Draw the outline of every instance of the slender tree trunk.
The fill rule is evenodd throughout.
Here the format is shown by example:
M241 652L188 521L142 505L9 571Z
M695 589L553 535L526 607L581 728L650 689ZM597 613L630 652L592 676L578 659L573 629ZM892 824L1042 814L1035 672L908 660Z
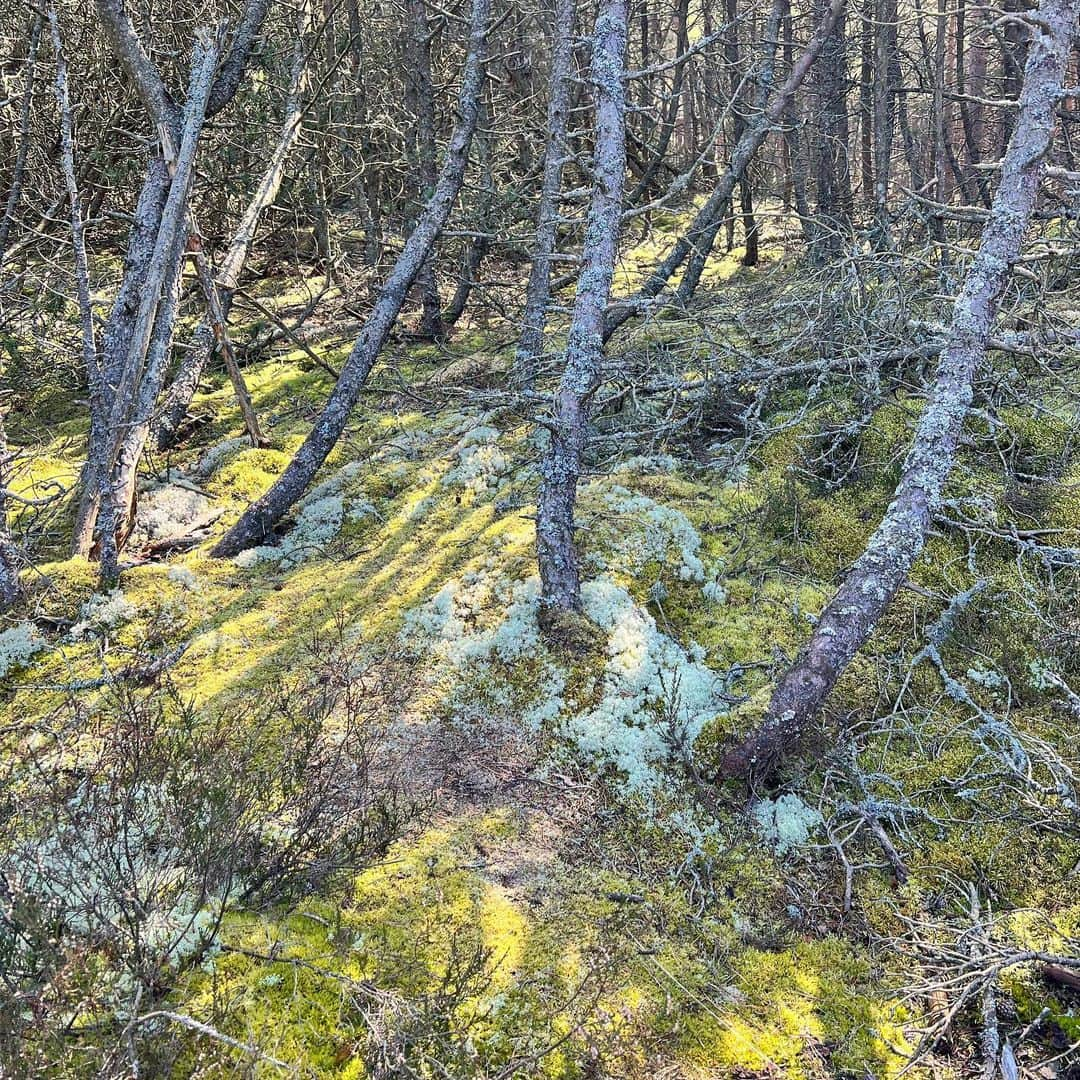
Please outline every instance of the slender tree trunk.
M839 254L850 228L852 209L852 198L848 147L849 133L846 94L846 38L844 17L841 12L822 50L822 63L815 69L818 115L814 146L817 189L816 212L812 254L816 262L825 262ZM821 19L828 15L823 9Z
M562 174L568 151L566 137L570 92L570 74L575 16L575 0L556 0L547 121L547 138L535 236L526 291L522 333L516 350L514 376L516 383L523 389L532 389L543 347L550 288L552 258L555 254L558 229L559 202Z
M19 572L21 561L18 550L10 534L7 521L8 511L8 498L6 492L9 459L3 410L0 408L0 612L4 611L18 602L22 594Z
M976 131L976 122L972 106L966 99L968 89L966 74L968 59L968 50L966 28L966 0L959 0L956 16L955 53L955 81L965 146L969 167L965 174L967 181L967 198L973 202L976 195L984 206L989 206L991 201L988 178L978 167L981 161L981 151Z
M251 398L236 357L227 329L227 320L220 293L201 245L196 248L194 255L198 279L205 298L208 320L214 336L216 348L223 356L228 374L244 421L245 429L253 447L264 447L269 445L261 431Z
M897 40L897 0L877 0L877 24L875 36L873 95L873 200L879 243L887 248L890 244L888 202L895 123L895 106L893 74Z
M437 177L434 93L431 66L431 28L429 24L424 0L407 0L410 33L408 54L411 71L411 95L415 112L414 142L419 192L419 205L425 206L434 191ZM442 319L442 311L432 252L428 254L416 277L416 284L421 298L421 317L418 329L419 336L425 340L440 341L445 335Z
M648 197L653 191L658 173L666 159L673 135L676 129L680 109L683 103L683 91L689 60L685 60L675 66L672 87L666 101L658 139L653 153L635 187L627 199L627 204L633 206L643 197ZM676 16L676 55L682 55L689 49L688 24L688 0L679 0Z
M802 135L802 126L794 95L789 95L782 116L783 135L791 182L791 194L804 240L809 243L812 238L810 213L806 186L807 164ZM790 5L790 0L786 0L783 18L783 53L785 70L793 71L792 19Z
M12 227L16 218L21 198L30 143L30 127L38 53L43 21L41 13L36 11L31 24L25 69L25 82L22 95L16 153L11 182L3 214L0 218L0 262L2 262L7 251Z
M992 324L1013 265L1019 257L1054 131L1056 107L1077 19L1077 0L1044 0L1032 31L1018 118L1002 166L999 186L975 256L955 304L948 339L901 478L886 514L835 596L821 614L810 641L775 689L764 722L722 760L721 775L740 776L769 770L777 757L793 747L859 648L865 643L923 548L927 531L954 463L958 441L971 400L974 374L986 355Z
M108 586L116 581L117 551L128 533L134 510L137 468L148 437L152 412L163 382L170 353L179 295L195 160L219 54L218 42L204 32L199 32L193 56L189 89L183 116L181 135L168 195L161 216L133 330L115 387L108 414L109 446L99 474L99 491L111 487L101 509L100 547L102 584Z
M820 53L825 39L844 4L844 0L833 0L829 11L792 68L787 79L768 103L748 124L741 140L734 148L729 161L710 197L695 216L686 233L681 236L669 254L652 272L634 296L615 305L605 318L604 333L605 340L636 313L647 309L661 294L676 270L690 257L691 261L680 283L679 298L684 299L692 295L714 241L733 191L747 164L787 110L791 100ZM773 62L765 63L760 82L762 102L766 101L771 87ZM784 0L779 0L769 21L771 27L783 8ZM777 45L775 32L767 45L769 55L774 57Z
M101 503L101 493L109 484L114 431L107 419L114 405L130 343L136 334L164 213L172 186L169 165L175 161L181 116L133 26L121 0L96 0L96 8L104 35L118 61L133 82L157 132L162 150L151 158L130 229L121 284L102 335L101 356L103 408L100 422L91 414L86 459L79 479L80 498L73 534L73 554L89 555ZM213 116L228 105L240 85L254 43L261 29L271 0L247 0L227 56L214 77L205 108L205 117Z
M550 628L560 615L580 610L580 575L574 546L573 521L577 484L586 440L590 399L599 386L602 369L604 313L608 302L617 253L626 160L625 59L628 15L627 0L601 0L594 30L591 72L596 112L592 195L585 231L581 268L566 349L564 369L555 398L548 446L543 454L536 526L538 564L542 583L543 618Z
M468 161L469 149L477 123L485 70L485 39L491 0L473 0L468 51L458 105L458 121L450 141L444 165L433 193L396 262L358 338L323 411L309 435L275 484L244 513L211 552L217 557L228 557L268 538L274 526L305 491L341 435L381 349L390 332L408 292L446 222L461 188Z
M225 326L231 309L234 292L238 286L262 216L277 198L284 177L287 160L301 133L304 108L302 100L305 84L307 41L302 29L306 23L306 11L301 12L301 26L295 46L282 130L267 165L232 237L216 279ZM209 321L203 320L194 332L191 346L184 357L162 404L157 429L157 446L161 451L173 446L204 372L215 350L215 332Z

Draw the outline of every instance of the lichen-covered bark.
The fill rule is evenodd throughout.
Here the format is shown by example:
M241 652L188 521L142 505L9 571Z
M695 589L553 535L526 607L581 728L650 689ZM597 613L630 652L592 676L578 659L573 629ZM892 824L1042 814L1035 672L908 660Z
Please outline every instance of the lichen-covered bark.
M226 321L261 218L277 197L285 174L286 162L301 133L303 114L302 94L304 86L307 55L307 39L301 31L297 36L281 134L271 154L266 168L231 239L224 259L215 279L223 315ZM215 351L216 334L209 320L203 320L194 330L190 348L184 357L161 405L156 439L159 450L165 450L173 445L206 367Z
M557 0L550 77L547 138L534 244L531 254L532 263L527 284L522 331L516 352L514 374L516 383L524 389L531 389L535 381L537 364L542 351L550 292L551 264L556 247L560 189L563 169L567 155L566 136L570 94L570 73L576 0Z
M340 437L409 290L447 220L460 191L468 160L469 147L476 127L485 72L485 40L491 0L474 0L470 22L470 40L458 105L458 119L435 190L397 260L347 360L328 401L311 432L275 484L248 509L211 552L217 557L228 557L264 540L277 522L301 496Z
M817 58L843 7L845 0L833 0L823 20L797 60L784 83L765 105L772 80L772 67L776 46L776 34L767 45L769 51L766 65L759 80L763 102L757 117L749 121L711 195L695 216L686 233L680 237L667 257L655 268L635 295L614 307L605 320L603 336L604 340L638 312L647 309L663 291L674 274L690 256L694 256L680 283L679 295L684 301L692 295L722 223L724 210L753 156L779 123L793 97Z
M73 532L72 553L86 557L90 552L101 502L101 488L111 473L111 459L115 444L108 417L112 413L132 339L137 333L162 220L172 185L171 167L181 135L181 114L142 43L121 0L96 0L97 15L107 42L134 85L156 129L161 149L151 157L128 236L123 277L101 337L102 418L91 417L86 457L79 481L80 495ZM219 113L234 97L272 0L248 0L227 55L214 76L205 104L205 119ZM164 246L171 249L171 237Z
M992 323L1013 264L1018 259L1054 130L1055 111L1077 18L1077 0L1045 0L1032 24L1032 33L1017 124L1002 165L999 186L976 253L955 303L948 340L898 486L883 519L837 593L821 615L808 645L775 689L764 722L722 760L721 775L740 776L769 769L777 757L793 745L890 603L924 546L926 533L954 462L958 440L971 400L974 374L987 353Z
M589 401L599 385L602 365L604 314L609 298L617 251L626 164L625 127L625 59L628 13L626 0L602 0L594 29L591 73L596 105L593 189L584 238L582 261L565 356L565 365L555 397L549 442L542 459L536 530L538 562L542 584L542 601L547 613L577 611L580 607L580 578L573 537L573 517L582 453L586 442Z

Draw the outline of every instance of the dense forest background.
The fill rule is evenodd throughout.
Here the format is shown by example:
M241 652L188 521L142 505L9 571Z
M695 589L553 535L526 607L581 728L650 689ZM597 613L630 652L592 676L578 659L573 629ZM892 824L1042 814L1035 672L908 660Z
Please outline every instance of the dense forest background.
M962 0L465 0L8 1L0 18L0 1068L2 1077L801 1078L1080 1077L1080 396L1080 63L1076 0L994 6Z

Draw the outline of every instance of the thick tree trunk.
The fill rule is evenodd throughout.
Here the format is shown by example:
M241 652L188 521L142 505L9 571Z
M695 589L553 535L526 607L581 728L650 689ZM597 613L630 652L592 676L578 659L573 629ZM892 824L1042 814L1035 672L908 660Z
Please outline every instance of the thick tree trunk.
M536 529L538 559L545 619L580 609L580 575L574 547L573 519L581 457L586 442L589 403L601 380L604 314L608 302L617 253L626 160L625 57L628 25L627 0L601 0L594 31L591 75L596 105L593 189L584 237L581 267L567 343L564 369L555 398L549 443L542 458Z
M947 343L901 479L884 517L833 600L821 614L809 643L778 684L763 723L722 760L721 775L740 776L768 770L779 756L792 748L858 649L866 641L923 548L927 531L955 459L958 442L972 396L973 378L987 351L992 323L1030 220L1047 152L1053 136L1055 112L1069 50L1076 28L1077 0L1044 0L1032 32L1018 118L1002 167L999 186L975 256L955 305Z
M550 288L552 258L555 254L558 231L559 201L562 173L567 155L566 134L570 95L570 73L576 5L575 0L556 0L547 119L547 138L534 244L531 254L532 261L526 291L522 332L515 355L514 379L522 389L532 389L543 347Z
M687 232L679 238L669 255L655 268L635 295L614 305L604 321L604 340L638 312L648 309L661 294L676 271L690 257L691 262L683 276L679 289L680 300L691 297L723 220L724 213L735 187L753 156L784 115L793 97L820 53L824 42L843 6L845 0L832 0L831 7L794 65L787 79L768 103L748 124L712 194L695 216ZM773 64L771 60L765 64L760 81L762 99L767 100L771 85ZM775 57L776 33L766 44L770 57ZM778 0L770 25L784 1Z
M216 279L223 317L227 321L234 293L239 284L261 217L277 197L284 177L287 160L301 133L303 113L302 95L304 90L307 53L306 37L300 32L296 41L282 130L265 170L249 202L233 235ZM163 451L174 445L179 431L206 367L215 351L216 332L208 321L203 321L196 329L189 349L184 357L162 404L156 439L158 448Z
M473 0L469 46L458 104L458 122L451 138L443 168L432 195L397 260L345 364L321 416L281 476L257 502L253 503L211 552L218 557L231 556L266 539L277 522L302 495L340 437L407 294L447 220L460 191L468 161L468 152L477 123L485 71L485 39L491 0Z

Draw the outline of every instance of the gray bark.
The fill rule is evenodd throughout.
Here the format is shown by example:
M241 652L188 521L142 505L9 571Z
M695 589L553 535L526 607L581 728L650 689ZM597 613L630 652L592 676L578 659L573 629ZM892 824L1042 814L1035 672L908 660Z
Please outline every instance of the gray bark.
M553 416L549 426L549 442L541 462L541 481L537 512L536 539L545 618L580 610L580 578L573 537L573 516L582 455L586 442L590 400L600 384L603 353L604 314L608 302L617 253L626 165L625 57L628 13L626 0L601 0L594 31L591 73L596 105L593 189L584 238L582 263L568 337L563 373L555 396Z
M992 323L1028 227L1054 128L1055 110L1077 18L1077 0L1044 0L1032 29L1018 118L1001 170L999 186L975 256L956 301L945 348L901 478L884 517L832 601L821 614L810 641L774 691L763 723L722 759L721 775L732 776L768 771L778 756L792 747L890 603L923 548L926 534L954 462L958 441L970 403L974 376L989 347Z
M433 193L396 262L346 362L324 409L308 436L279 479L257 502L253 503L211 552L218 557L228 557L266 539L277 522L302 495L341 435L408 292L446 222L461 189L480 106L480 97L485 77L485 40L491 0L473 0L470 22L470 40L458 105L458 120L447 149L446 159Z
M239 284L262 215L273 203L279 193L289 154L300 136L304 109L301 100L304 87L307 51L305 37L298 33L295 48L282 130L265 170L236 228L216 278L223 318L227 324L234 293ZM157 433L158 450L165 450L173 445L207 365L215 352L216 335L211 322L205 319L195 330L190 348L184 357L162 404Z
M30 125L38 52L42 27L42 15L38 11L32 20L26 63L26 73L20 112L18 140L11 184L3 215L0 219L0 262L2 262L7 251L12 226L16 217L24 183L26 164L30 143Z
M604 321L604 340L637 313L648 309L663 292L672 276L687 259L693 256L693 263L680 281L679 298L685 300L691 296L722 223L724 211L737 184L751 159L783 117L791 100L819 55L823 45L843 7L844 0L833 0L824 19L796 61L787 79L753 120L749 122L712 194L696 215L686 233L679 238L669 255L656 267L635 295L615 305ZM763 98L767 93L772 79L770 59L760 79ZM768 45L770 58L775 54L776 40L774 35Z
M112 391L107 418L109 442L98 472L98 490L103 491L111 482L111 493L102 507L101 538L102 581L107 585L115 579L115 551L126 535L133 511L137 468L149 433L150 419L163 382L168 361L178 302L195 159L219 54L218 42L200 31L197 36L177 155L166 201L161 214L145 278L141 285L140 302L122 365Z
M136 333L147 280L172 182L170 172L180 135L181 116L160 75L139 39L121 0L95 0L103 32L119 62L133 82L158 134L162 149L150 161L129 232L122 280L102 335L101 351L104 403L103 416L112 410L131 341ZM92 413L85 461L79 480L80 499L73 531L73 554L89 555L101 502L101 492L111 472L113 434L106 420L96 422ZM225 107L236 93L271 0L248 0L228 54L210 88L204 115L210 117Z
M572 55L576 1L572 0L557 0L551 63L549 98L547 114L547 138L534 244L531 255L532 261L526 291L522 333L515 355L514 378L523 389L531 389L535 381L538 362L543 350L547 311L550 296L551 264L556 249L561 179L568 152L566 138L570 93L569 77Z
M410 88L415 117L413 140L419 191L419 205L425 205L434 191L437 178L434 92L431 65L431 28L428 21L424 0L407 0L409 23L408 56L411 77ZM432 255L430 251L416 276L416 285L420 294L422 310L418 331L420 337L436 342L445 336L442 320L441 303Z

